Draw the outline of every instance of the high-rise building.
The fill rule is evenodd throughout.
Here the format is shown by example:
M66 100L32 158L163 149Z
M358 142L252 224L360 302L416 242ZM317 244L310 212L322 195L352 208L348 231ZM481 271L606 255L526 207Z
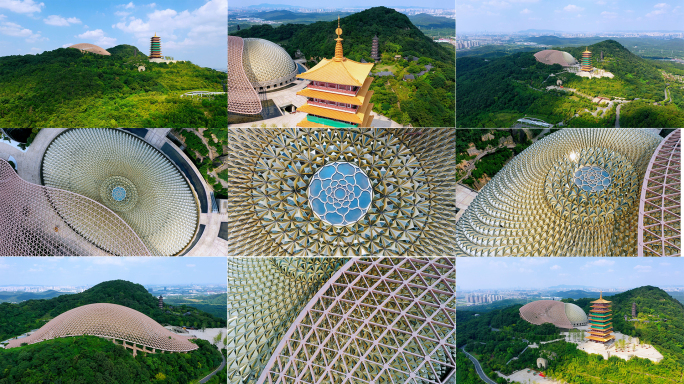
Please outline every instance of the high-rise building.
M592 302L589 318L590 328L588 339L595 342L604 344L615 338L612 334L612 323L611 302L602 298L602 291L601 293L600 299Z
M150 54L149 59L162 59L161 52L161 46L160 37L156 36L155 32L155 36L151 38L151 43Z
M373 119L371 113L373 105L370 101L373 91L368 91L373 78L368 76L374 63L359 63L344 57L341 36L342 30L339 26L339 16L338 18L338 27L335 32L338 36L336 40L335 56L331 60L323 59L308 71L296 76L312 81L306 88L296 93L307 98L307 103L298 108L298 112L304 112L308 114L307 118L297 123L297 127L313 128L328 127L348 128L353 127L370 127Z
M375 60L377 61L380 58L378 53L379 39L377 35L373 38L371 53L371 57Z
M584 71L589 72L592 70L591 61L591 53L592 52L588 51L588 46L587 49L582 53L581 66L581 70Z

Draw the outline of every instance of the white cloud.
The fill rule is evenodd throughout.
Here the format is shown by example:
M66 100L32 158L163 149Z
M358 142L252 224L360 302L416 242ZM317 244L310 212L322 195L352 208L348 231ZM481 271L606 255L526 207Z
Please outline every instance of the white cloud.
M613 269L609 269L609 270L606 271L610 273L614 272L614 270Z
M549 268L552 270L559 270L562 268L558 265L553 265L553 266Z
M80 19L74 17L70 18L64 18L58 15L51 15L44 19L45 24L51 25L54 26L68 26L72 24L80 24L82 23Z
M609 12L605 11L599 14L605 18L609 18L610 19L615 18L617 17L617 13L613 12Z
M130 2L123 7L126 9L130 9L135 7L135 5L131 2Z
M671 264L667 262L661 262L660 265L663 266L670 266Z
M114 45L116 41L116 38L107 37L104 32L100 28L95 30L90 30L82 34L74 36L81 39L86 39L94 41L94 44L100 46L105 49Z
M525 9L520 12L522 14L528 14L532 12L528 9Z
M191 268L193 268L197 265L193 264L187 264L186 267Z
M30 43L42 40L46 40L46 38L42 37L39 32L35 33L31 30L26 28L21 27L21 25L11 22L0 22L0 33L9 36L16 37L25 38L26 42L30 42Z
M592 261L585 264L585 267L589 267L594 266L596 267L611 266L615 264L614 260L603 259L599 259L599 260Z
M151 3L147 5L148 7L152 8L156 7L156 3Z
M625 10L626 13L632 13L635 11L631 10Z
M156 10L147 14L147 20L133 18L127 22L123 21L113 26L129 34L134 34L141 44L149 43L149 38L155 34L162 37L162 45L167 48L193 47L199 45L212 44L218 39L225 39L226 32L225 27L225 19L227 15L227 0L209 0L202 6L192 11L185 10L180 12L172 9ZM183 31L187 31L186 36L182 37Z
M649 266L638 265L633 268L639 272L650 272L652 268L653 267Z
M0 14L0 20L1 20L5 18L6 18L6 16L2 14Z
M580 7L571 4L563 8L565 11L572 12L579 12L584 10L584 8Z
M13 12L20 13L24 13L31 14L35 12L41 12L41 8L44 7L44 3L37 3L32 0L0 0L0 8L8 9Z
M67 48L73 45L76 45L73 43L67 43L69 44L65 44L60 47L64 48Z
M659 3L655 5L654 8L661 8L661 9L669 7L670 6L666 3Z
M116 14L114 15L125 18L127 16L131 14L131 12L118 11L114 13Z
M601 5L605 5L606 3L606 2L602 0L598 0L596 4Z
M668 8L671 7L666 3L659 3L654 6L655 10L647 14L646 13L646 17L654 17L666 13Z

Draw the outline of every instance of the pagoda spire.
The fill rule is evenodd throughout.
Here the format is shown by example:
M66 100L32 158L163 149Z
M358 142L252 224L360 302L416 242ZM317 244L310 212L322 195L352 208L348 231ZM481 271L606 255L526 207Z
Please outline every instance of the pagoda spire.
M334 61L344 61L346 60L343 55L343 50L342 43L340 43L344 40L339 36L341 35L343 31L340 27L340 23L339 14L338 17L338 26L335 32L338 36L335 40L336 40L335 54Z

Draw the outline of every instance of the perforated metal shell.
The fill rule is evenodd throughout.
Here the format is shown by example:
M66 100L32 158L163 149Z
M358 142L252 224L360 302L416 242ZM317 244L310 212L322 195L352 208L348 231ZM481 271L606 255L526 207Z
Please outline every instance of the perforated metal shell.
M295 63L286 51L277 44L267 40L255 38L245 38L243 49L243 64L247 75L250 81L254 83L262 83L281 78L290 77L296 69Z
M567 128L541 139L511 160L482 189L456 224L456 237L457 255L472 256L633 256L637 254L637 226L640 188L648 163L661 138L648 130L634 129L573 129ZM584 190L575 183L575 172L587 166L598 167L609 173L610 183L598 192Z
M198 200L192 188L176 167L154 147L134 136L120 130L106 129L72 129L64 132L54 139L45 152L42 163L41 174L44 185L70 191L97 201L114 211L135 231L153 255L175 255L183 251L190 243L197 231L199 220ZM125 189L127 197L120 201L114 200L111 192L118 187Z
M88 335L121 340L160 350L172 352L187 352L199 348L196 344L192 343L185 338L169 331L147 316L133 309L120 305L105 303L98 303L81 306L68 311L56 317L28 337L9 341L7 348L19 347L22 343L32 344L47 340L63 337Z

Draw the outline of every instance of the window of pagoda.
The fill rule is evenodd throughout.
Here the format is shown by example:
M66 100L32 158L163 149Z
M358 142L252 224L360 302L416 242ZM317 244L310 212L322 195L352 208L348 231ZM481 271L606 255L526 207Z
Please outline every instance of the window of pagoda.
M355 86L348 85L344 85L333 83L317 81L312 81L308 86L308 88L328 91L350 95L355 95L359 89L359 87Z
M314 106L320 106L342 111L356 113L358 110L359 106L355 105L327 100L316 98L308 98L308 104Z

